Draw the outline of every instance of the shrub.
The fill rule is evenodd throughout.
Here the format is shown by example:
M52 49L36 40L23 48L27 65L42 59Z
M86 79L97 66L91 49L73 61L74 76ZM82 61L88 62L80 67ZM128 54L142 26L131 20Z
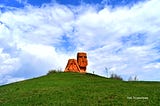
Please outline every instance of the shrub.
M56 69L58 70L55 69L53 70L49 70L47 74L48 76L50 74L64 72L60 69Z
M119 75L115 74L111 74L111 77L109 78L119 80L123 80L123 78Z

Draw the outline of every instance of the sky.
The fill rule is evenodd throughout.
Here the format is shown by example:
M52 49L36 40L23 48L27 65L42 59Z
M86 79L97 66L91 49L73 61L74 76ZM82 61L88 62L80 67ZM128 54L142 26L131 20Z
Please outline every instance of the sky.
M69 58L76 58L77 52L87 52L88 56L88 61L87 72L106 77L112 73L120 75L124 80L128 80L131 77L137 76L138 80L145 81L160 81L160 13L159 15L160 7L160 0L85 0L0 0L0 85L6 84L36 77L46 75L49 70L56 69L64 70L65 67ZM107 74L106 68L109 70Z

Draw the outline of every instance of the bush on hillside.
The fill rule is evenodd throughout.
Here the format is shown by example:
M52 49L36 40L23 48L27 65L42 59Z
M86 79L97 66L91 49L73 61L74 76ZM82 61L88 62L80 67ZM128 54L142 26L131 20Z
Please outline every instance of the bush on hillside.
M64 72L60 69L55 69L53 70L49 70L47 74L48 76L50 74Z
M123 80L123 78L119 75L115 74L111 74L111 77L109 78L119 80Z

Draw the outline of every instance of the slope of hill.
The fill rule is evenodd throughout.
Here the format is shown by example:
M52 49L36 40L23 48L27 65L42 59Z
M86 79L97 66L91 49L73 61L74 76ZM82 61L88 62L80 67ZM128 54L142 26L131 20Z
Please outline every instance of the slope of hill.
M10 84L2 86L0 86L0 105L5 106L9 105L10 106L97 106L101 105L110 106L123 106L121 105L130 106L156 106L160 105L160 83L158 82L128 82L105 78L94 75L89 74L69 73L54 73L49 75L48 75L37 78Z

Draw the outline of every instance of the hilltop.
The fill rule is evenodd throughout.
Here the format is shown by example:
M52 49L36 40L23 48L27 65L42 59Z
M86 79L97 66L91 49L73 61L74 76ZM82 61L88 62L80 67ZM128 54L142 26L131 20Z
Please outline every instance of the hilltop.
M70 73L66 73L60 72L62 73L54 73L36 78L31 79L6 85L0 86L0 105L5 106L9 105L16 106L71 106L96 106L100 105L111 106L119 106L123 105L128 106L156 106L160 105L160 82L130 82L117 80L113 79L109 79L95 75L91 74Z

